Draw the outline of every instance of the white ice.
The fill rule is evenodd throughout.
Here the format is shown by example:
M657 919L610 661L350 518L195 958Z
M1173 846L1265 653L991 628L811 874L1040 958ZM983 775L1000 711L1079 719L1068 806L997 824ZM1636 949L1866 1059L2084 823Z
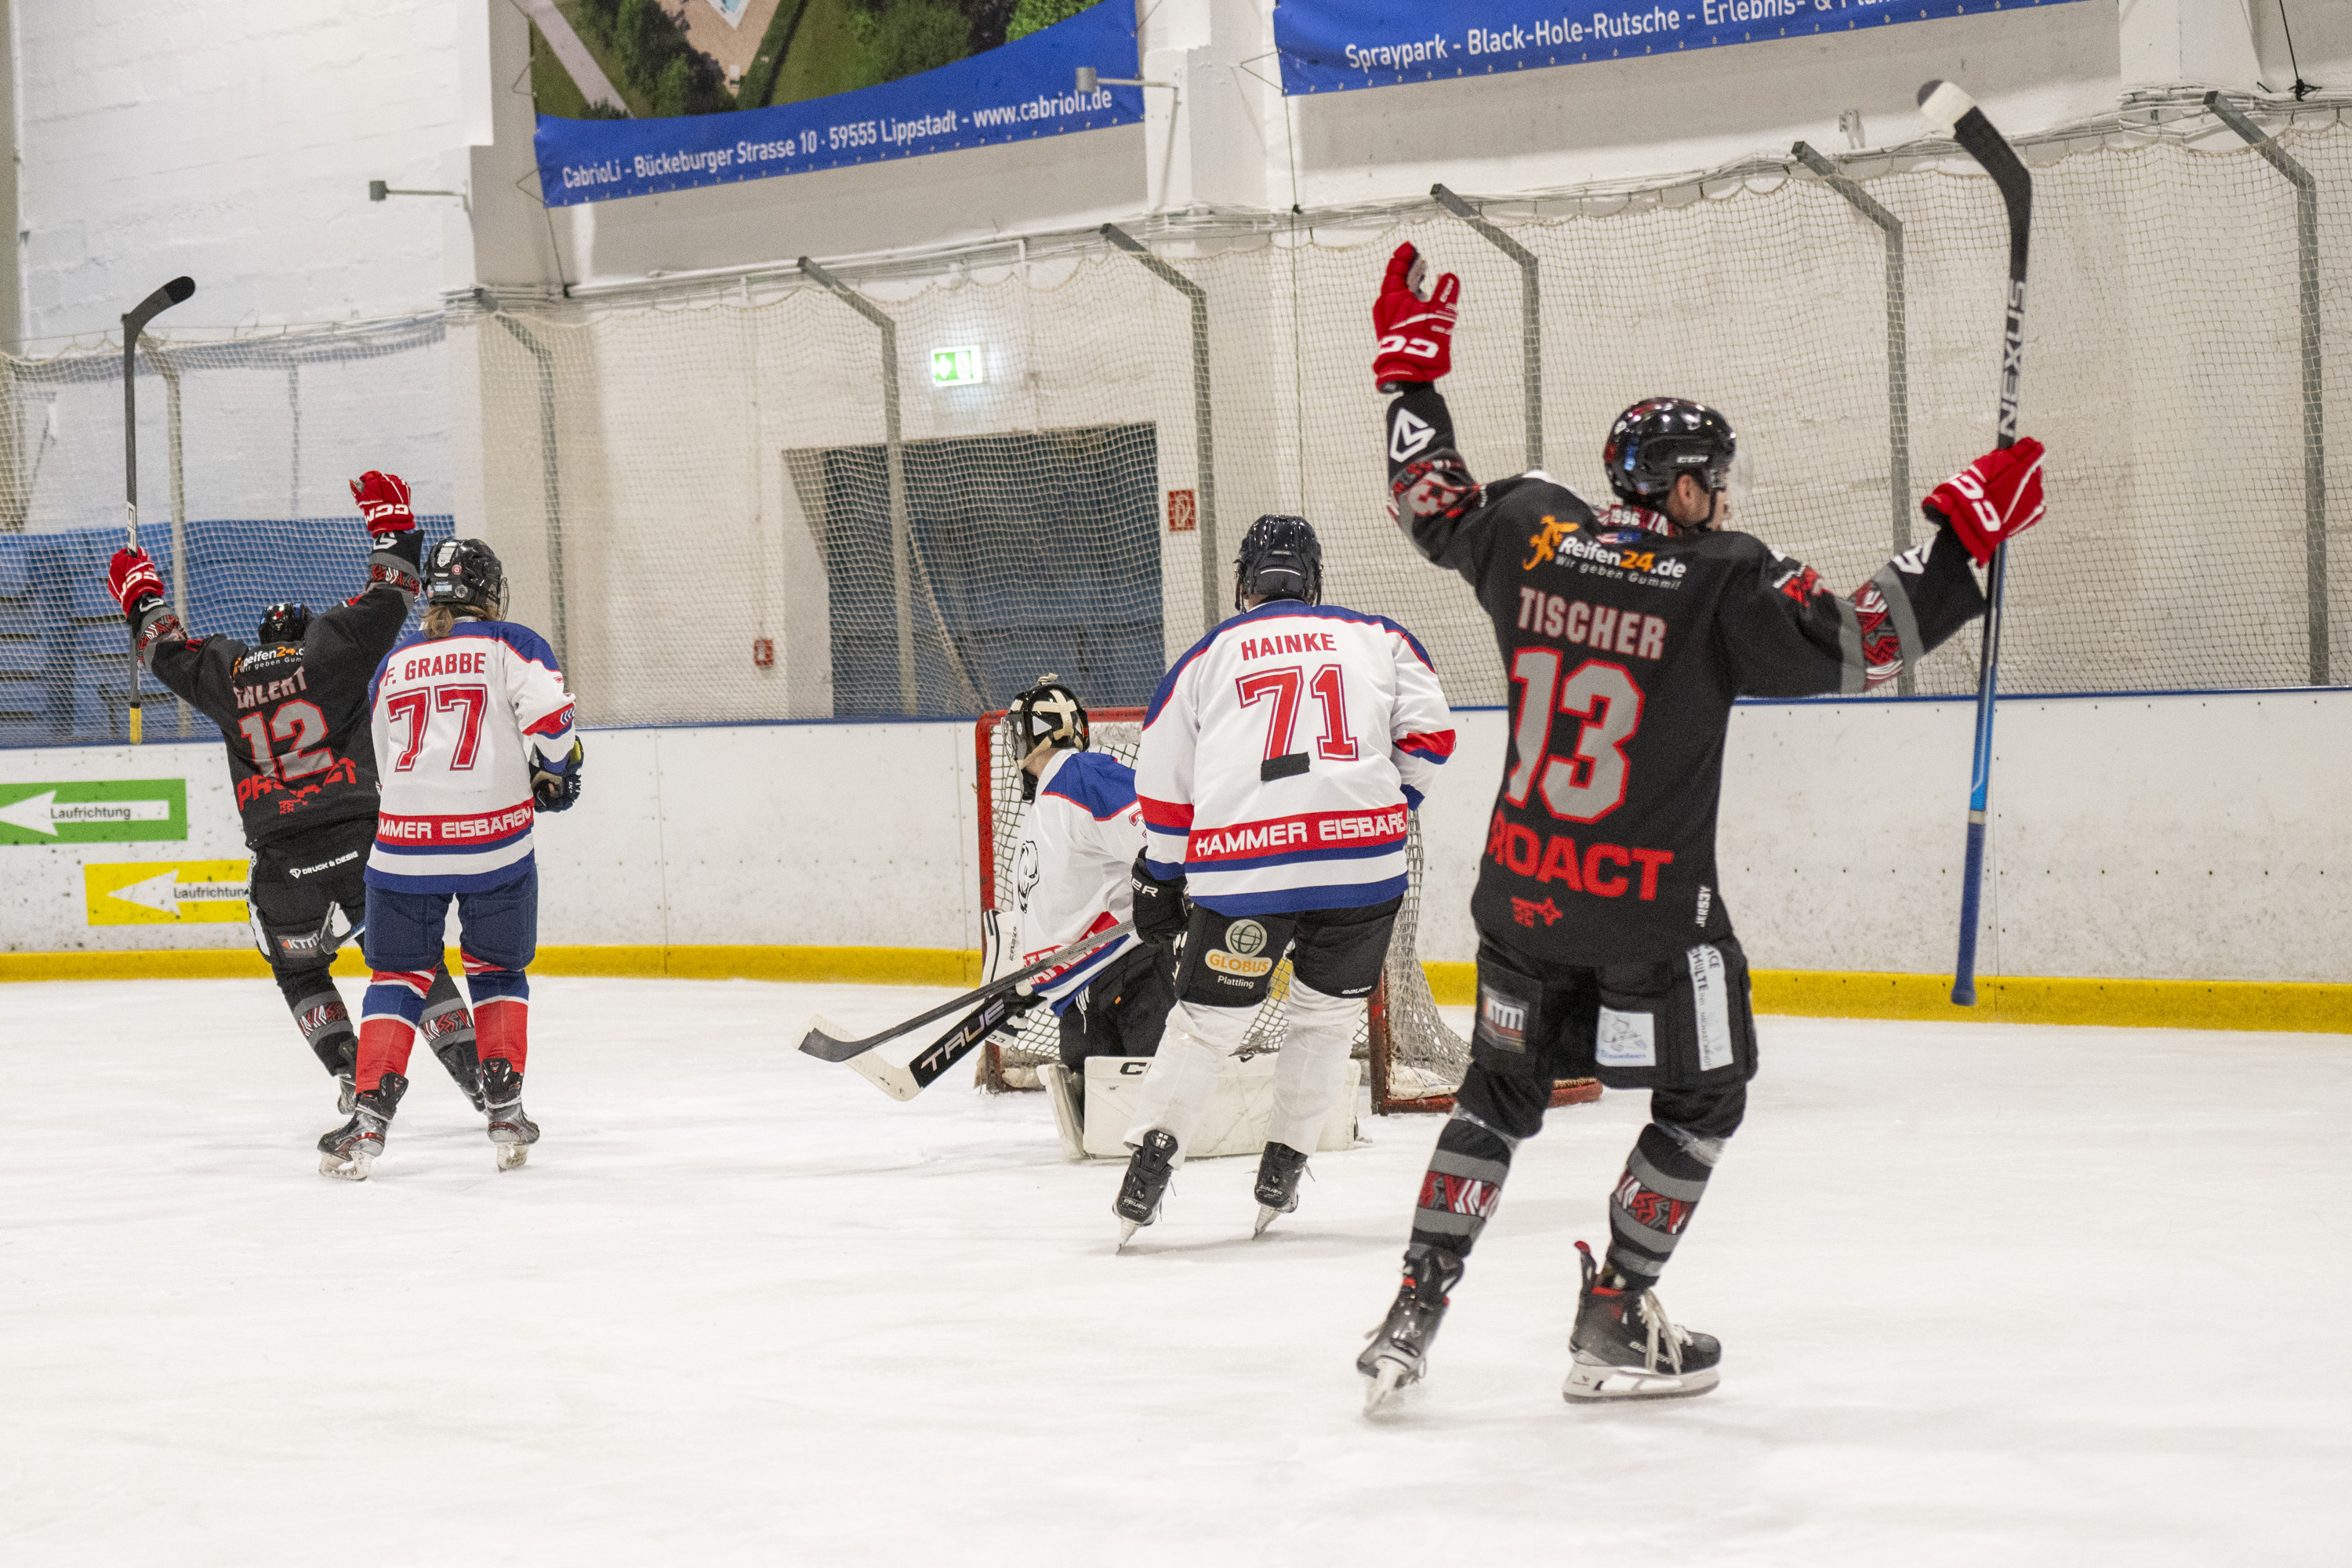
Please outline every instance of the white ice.
M1115 1167L1063 1163L1041 1096L983 1098L960 1075L906 1106L791 1048L811 1013L877 1026L944 995L909 989L550 979L536 982L528 1102L545 1132L526 1170L499 1175L479 1126L425 1054L374 1181L322 1180L311 1151L332 1101L266 982L8 985L0 1011L0 1563L2314 1563L2352 1561L2352 1188L2342 1142L2352 1095L2352 1039L2325 1037L1767 1019L1750 1113L1664 1284L1669 1308L1727 1343L1722 1389L1689 1403L1591 1411L1561 1401L1576 1239L1605 1239L1604 1196L1645 1110L1636 1094L1563 1111L1527 1147L1435 1349L1432 1377L1391 1420L1363 1419L1351 1357L1387 1304L1433 1119L1369 1120L1370 1147L1317 1158L1302 1210L1253 1244L1249 1161L1202 1162L1180 1174L1162 1222L1113 1256Z

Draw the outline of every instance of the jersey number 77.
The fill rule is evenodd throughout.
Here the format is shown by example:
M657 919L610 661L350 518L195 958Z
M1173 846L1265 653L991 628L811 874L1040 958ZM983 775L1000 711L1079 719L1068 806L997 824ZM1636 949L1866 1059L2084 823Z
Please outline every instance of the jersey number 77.
M488 688L478 684L451 684L404 691L386 700L385 710L394 722L407 725L405 739L393 769L396 772L413 771L435 711L461 713L459 731L447 765L453 771L471 770L477 759L484 715L488 704Z

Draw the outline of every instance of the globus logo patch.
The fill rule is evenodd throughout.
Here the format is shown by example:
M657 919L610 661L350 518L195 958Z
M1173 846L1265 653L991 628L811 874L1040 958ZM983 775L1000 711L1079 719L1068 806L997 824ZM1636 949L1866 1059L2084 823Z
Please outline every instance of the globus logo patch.
M1250 920L1242 920L1233 923L1225 932L1224 945L1234 953L1247 956L1262 952L1266 942L1266 932L1261 923Z
M1265 975L1274 966L1274 961L1265 957L1239 956L1220 949L1210 949L1203 956L1203 961L1209 968L1225 973L1252 978Z

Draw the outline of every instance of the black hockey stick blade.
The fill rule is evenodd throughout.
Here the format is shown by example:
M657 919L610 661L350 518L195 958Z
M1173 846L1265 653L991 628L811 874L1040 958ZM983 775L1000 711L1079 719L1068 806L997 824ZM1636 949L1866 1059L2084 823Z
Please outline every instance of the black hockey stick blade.
M909 1100L976 1049L991 1036L1034 1005L1039 998L1004 991L988 999L905 1067L891 1064L872 1051L859 1054L846 1064L898 1101Z
M1134 928L1131 919L1086 937L1012 974L1006 975L884 1031L863 1039L846 1040L830 1034L826 1019L815 1018L798 1049L827 1062L842 1063L883 1043L999 994L1011 992L1017 984L1130 933Z
M195 285L191 278L183 275L171 280L154 291L124 317L126 328L132 334L161 312L191 298L195 291Z

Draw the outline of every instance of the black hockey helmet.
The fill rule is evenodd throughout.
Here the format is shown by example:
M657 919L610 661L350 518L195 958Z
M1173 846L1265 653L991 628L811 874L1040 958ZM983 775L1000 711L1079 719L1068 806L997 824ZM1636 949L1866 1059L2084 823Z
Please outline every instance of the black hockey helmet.
M301 603L283 602L268 605L258 623L257 640L262 646L301 642L312 619L311 611Z
M1255 595L1265 600L1292 599L1312 604L1321 603L1321 548L1311 524L1302 517L1267 513L1257 518L1244 534L1236 558L1235 610L1244 608L1246 598Z
M1660 511L1678 475L1690 473L1710 495L1726 489L1737 448L1736 435L1720 412L1683 397L1655 397L1643 400L1623 411L1612 425L1602 456L1611 487L1622 502Z
M499 614L507 596L507 583L500 562L489 546L480 540L452 538L436 544L426 566L425 595L427 605L492 618Z
M1089 716L1076 694L1053 673L1042 675L1035 685L1014 697L1008 711L1008 739L1012 766L1018 772L1040 744L1049 744L1055 749L1086 750L1091 745ZM1024 800L1034 799L1035 775L1022 771Z

